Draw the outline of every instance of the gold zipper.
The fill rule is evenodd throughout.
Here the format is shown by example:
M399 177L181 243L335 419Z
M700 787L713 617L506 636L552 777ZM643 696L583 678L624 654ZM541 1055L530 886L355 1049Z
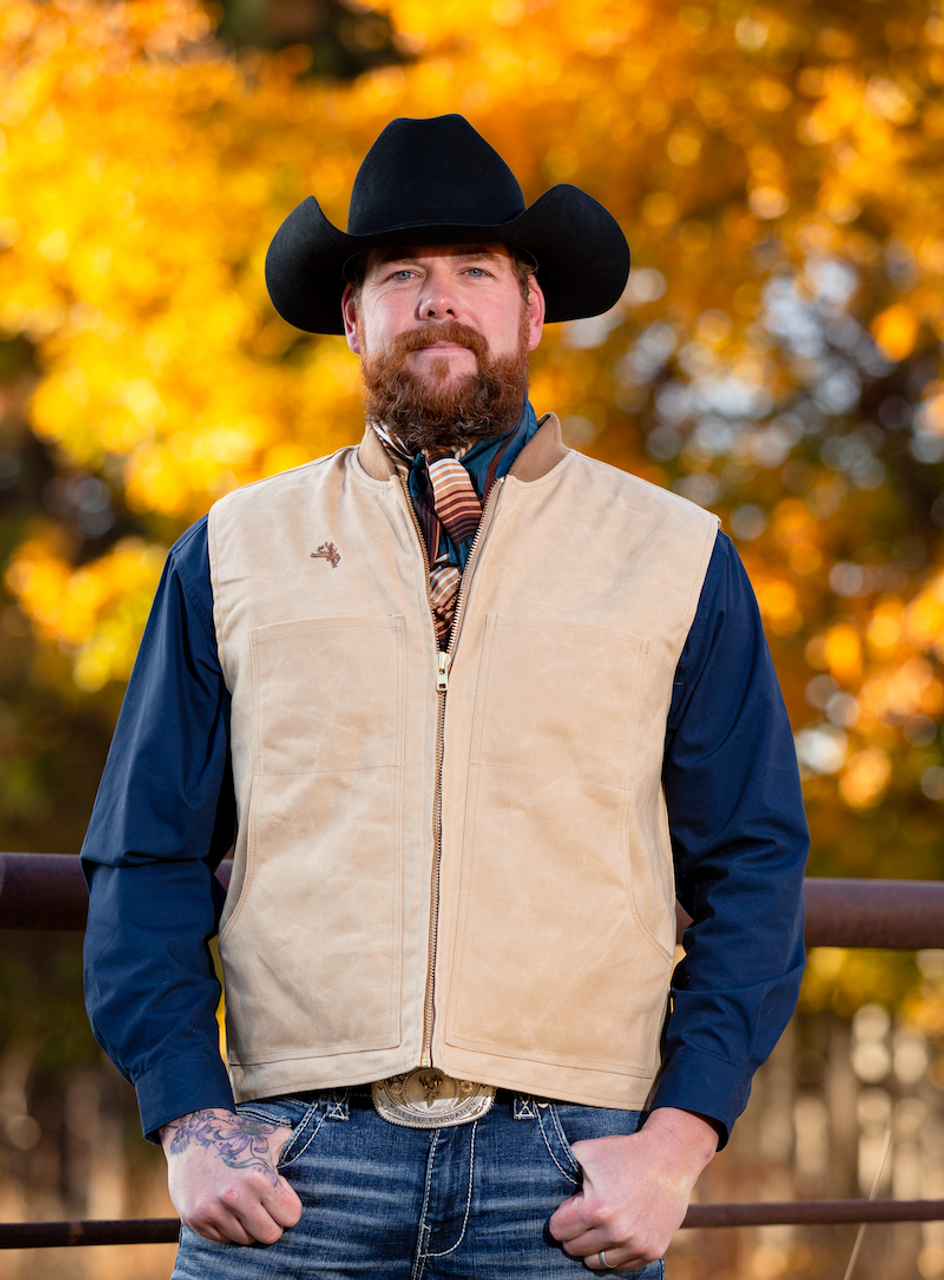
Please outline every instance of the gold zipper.
M443 767L445 706L449 680L449 672L458 639L467 591L482 540L492 520L499 490L505 477L501 477L492 485L485 498L482 516L470 547L465 569L460 580L452 624L446 650L437 651L436 690L439 699L436 742L436 774L434 798L434 854L431 883L431 899L428 948L428 966L424 1006L423 1033L420 1067L432 1067L431 1056L434 1010L435 970L438 941L438 922L440 899L440 874L442 850L442 773ZM436 635L429 580L430 569L428 553L406 480L400 476L410 514L419 539L424 560L427 597Z

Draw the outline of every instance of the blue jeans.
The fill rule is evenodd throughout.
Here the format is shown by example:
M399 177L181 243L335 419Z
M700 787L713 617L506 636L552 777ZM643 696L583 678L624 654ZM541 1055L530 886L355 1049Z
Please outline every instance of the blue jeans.
M416 1130L393 1125L374 1112L368 1091L361 1089L240 1104L240 1113L294 1128L278 1166L304 1205L301 1220L273 1245L242 1246L209 1242L184 1226L173 1280L254 1280L258 1277L393 1280L588 1280L594 1274L564 1252L545 1230L550 1215L580 1187L581 1174L569 1144L581 1139L636 1132L642 1114L520 1097L501 1091L491 1110L481 1120L451 1128ZM662 1280L662 1261L625 1274L643 1280Z

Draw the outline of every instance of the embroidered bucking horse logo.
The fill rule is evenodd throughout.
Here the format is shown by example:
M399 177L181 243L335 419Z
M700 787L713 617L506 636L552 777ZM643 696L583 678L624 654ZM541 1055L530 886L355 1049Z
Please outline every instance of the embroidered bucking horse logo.
M310 553L310 558L323 558L328 560L333 568L337 568L340 559L340 555L333 543L323 543L319 547L316 552Z

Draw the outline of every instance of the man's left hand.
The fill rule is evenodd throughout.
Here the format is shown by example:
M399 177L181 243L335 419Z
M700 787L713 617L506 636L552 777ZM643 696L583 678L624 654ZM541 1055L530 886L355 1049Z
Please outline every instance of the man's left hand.
M717 1148L718 1133L712 1124L693 1113L668 1107L653 1111L638 1133L575 1142L572 1149L583 1171L582 1190L564 1202L549 1220L550 1231L570 1256L582 1257L589 1269L633 1270L661 1257L685 1216L693 1186Z

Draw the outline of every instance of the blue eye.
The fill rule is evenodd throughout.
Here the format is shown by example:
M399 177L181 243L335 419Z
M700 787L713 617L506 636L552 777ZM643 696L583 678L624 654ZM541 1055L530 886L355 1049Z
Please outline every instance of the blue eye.
M405 280L410 278L414 273L408 269L401 269L394 273L394 279L399 280Z
M481 268L475 267L469 267L468 270L468 274L472 275L483 276L487 273Z

